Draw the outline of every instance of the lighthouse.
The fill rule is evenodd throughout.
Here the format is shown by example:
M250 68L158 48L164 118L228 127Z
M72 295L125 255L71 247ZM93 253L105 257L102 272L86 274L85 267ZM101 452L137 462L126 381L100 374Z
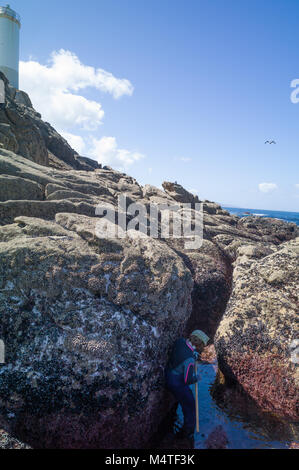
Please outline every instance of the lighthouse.
M18 89L19 87L19 33L21 25L20 16L7 5L5 6L0 6L0 71L4 73L12 86Z

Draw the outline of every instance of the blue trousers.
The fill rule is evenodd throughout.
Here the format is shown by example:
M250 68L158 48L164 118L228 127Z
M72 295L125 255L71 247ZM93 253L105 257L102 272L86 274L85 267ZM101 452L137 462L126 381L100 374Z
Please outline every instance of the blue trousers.
M184 419L184 428L187 433L194 433L196 421L195 414L196 414L195 407L195 400L192 392L189 386L184 383L184 379L183 375L174 374L170 371L166 369L165 375L166 383L167 387L172 393L181 406L183 411Z

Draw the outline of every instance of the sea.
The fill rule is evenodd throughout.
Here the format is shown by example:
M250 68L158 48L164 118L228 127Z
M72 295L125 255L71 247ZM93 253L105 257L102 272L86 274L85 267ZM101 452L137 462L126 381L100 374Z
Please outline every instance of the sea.
M295 223L299 226L299 212L290 212L282 211L264 210L254 209L240 208L221 206L226 210L232 215L236 215L240 217L243 217L255 215L255 216L272 218L282 220L286 222L291 222Z

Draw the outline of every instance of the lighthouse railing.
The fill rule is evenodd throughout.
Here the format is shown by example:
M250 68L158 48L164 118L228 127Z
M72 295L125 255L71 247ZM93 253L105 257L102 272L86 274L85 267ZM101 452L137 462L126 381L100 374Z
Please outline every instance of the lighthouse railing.
M19 23L21 20L21 19L20 15L8 7L0 6L0 14L4 14L18 21Z

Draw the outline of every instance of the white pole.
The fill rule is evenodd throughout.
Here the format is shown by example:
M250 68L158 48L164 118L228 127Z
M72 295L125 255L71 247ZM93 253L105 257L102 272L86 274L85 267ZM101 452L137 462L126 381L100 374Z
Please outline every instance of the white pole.
M196 432L199 433L199 408L198 391L198 382L196 382L195 387L195 396L196 414ZM198 365L196 361L195 364L195 373L197 376Z

